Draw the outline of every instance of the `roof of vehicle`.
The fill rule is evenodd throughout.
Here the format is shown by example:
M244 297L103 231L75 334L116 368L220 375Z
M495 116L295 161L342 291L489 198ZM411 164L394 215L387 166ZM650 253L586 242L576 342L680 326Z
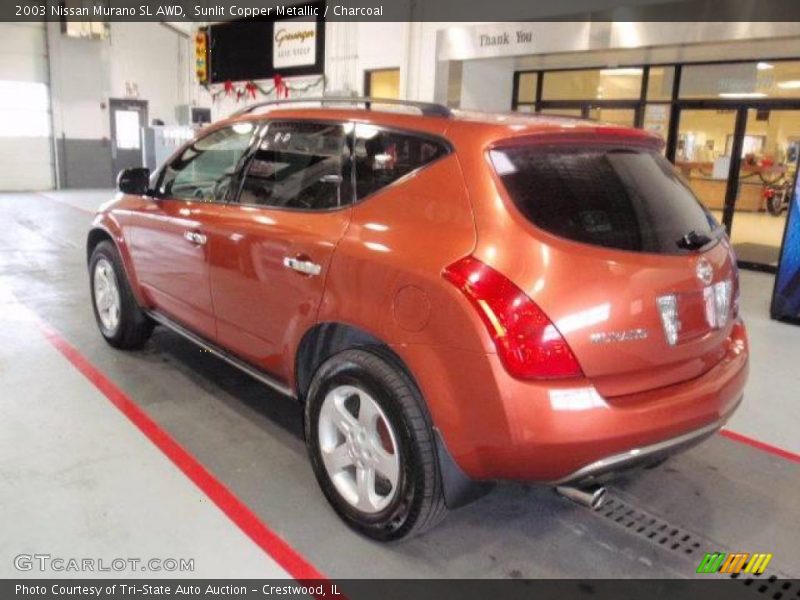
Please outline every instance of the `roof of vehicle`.
M541 115L521 113L495 113L475 111L451 110L449 116L436 116L422 115L407 111L366 108L283 107L278 105L263 111L256 109L251 112L230 116L225 122L271 119L314 119L323 121L344 120L371 124L394 128L417 131L446 138L470 136L486 145L513 138L568 134L576 136L606 136L654 145L663 144L662 138L645 130L585 119L552 115Z

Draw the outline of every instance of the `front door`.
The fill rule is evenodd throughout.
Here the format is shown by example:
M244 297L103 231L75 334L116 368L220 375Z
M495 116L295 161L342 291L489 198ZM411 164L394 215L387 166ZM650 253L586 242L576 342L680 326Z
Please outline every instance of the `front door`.
M730 232L729 207L732 190L735 186L735 171L739 161L734 158L733 149L739 144L736 137L737 109L721 108L681 108L679 115L679 125L674 164L681 172L700 201Z
M228 195L240 161L252 141L254 126L248 123L242 123L218 129L187 146L160 174L154 196L145 200L144 204L131 219L131 250L135 268L145 296L158 310L210 340L215 340L216 333L209 280L209 230Z
M352 193L349 135L343 125L299 121L270 123L245 171L238 201L222 207L219 216L210 232L211 252L211 283L219 343L249 362L285 381L290 378L294 358L292 351L303 334L315 323L327 273L335 248L350 222Z
M683 173L701 202L726 226L739 262L748 267L772 271L776 268L785 226L785 217L800 145L800 111L749 104L712 103L705 101L700 107L686 101L679 109L679 123L675 154L675 164Z
M142 129L147 123L147 102L142 100L112 99L109 102L111 124L112 175L115 180L120 171L127 168L143 166L142 141Z
M738 260L750 266L767 270L777 268L784 233L789 202L793 194L793 187L800 144L800 110L789 110L753 107L748 109L741 153L742 158L739 169L739 183L733 209L731 228L731 238Z

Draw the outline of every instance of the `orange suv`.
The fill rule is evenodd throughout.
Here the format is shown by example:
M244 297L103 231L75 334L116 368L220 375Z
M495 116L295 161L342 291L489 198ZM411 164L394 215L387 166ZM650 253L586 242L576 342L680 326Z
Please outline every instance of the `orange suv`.
M650 465L709 436L721 426L740 402L747 374L748 343L738 311L739 291L735 258L724 232L662 155L662 141L644 131L564 118L453 112L438 105L349 98L315 100L326 107L256 105L208 128L176 152L152 177L146 169L123 170L118 179L120 193L96 215L87 243L93 305L100 332L113 347L134 348L143 345L155 324L166 326L304 405L307 449L319 484L333 508L351 526L374 539L391 540L424 531L495 479L546 483L576 493L625 469Z

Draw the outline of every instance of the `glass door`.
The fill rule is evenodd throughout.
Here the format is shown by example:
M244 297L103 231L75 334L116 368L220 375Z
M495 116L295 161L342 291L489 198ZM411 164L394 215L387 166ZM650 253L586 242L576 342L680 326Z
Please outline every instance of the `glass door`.
M675 153L675 165L681 172L700 201L713 213L721 224L725 221L724 216L726 203L729 193L732 142L736 126L736 109L727 109L685 108L680 110L679 125Z
M775 110L751 108L747 110L747 120L742 142L741 163L738 174L739 182L731 228L731 240L739 260L754 266L765 267L777 267L786 219L788 204L791 198L800 142L800 110Z

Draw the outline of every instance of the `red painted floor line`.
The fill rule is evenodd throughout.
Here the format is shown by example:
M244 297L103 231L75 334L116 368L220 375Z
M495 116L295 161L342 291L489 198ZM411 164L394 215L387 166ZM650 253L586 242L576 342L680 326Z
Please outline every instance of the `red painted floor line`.
M152 419L57 331L39 319L39 325L47 340L144 434L190 479L249 537L294 578L301 581L314 580L323 583L328 579L306 559L270 528L196 459Z
M741 443L787 460L800 464L800 455L792 452L747 436L731 430L723 429L719 434L731 440Z

